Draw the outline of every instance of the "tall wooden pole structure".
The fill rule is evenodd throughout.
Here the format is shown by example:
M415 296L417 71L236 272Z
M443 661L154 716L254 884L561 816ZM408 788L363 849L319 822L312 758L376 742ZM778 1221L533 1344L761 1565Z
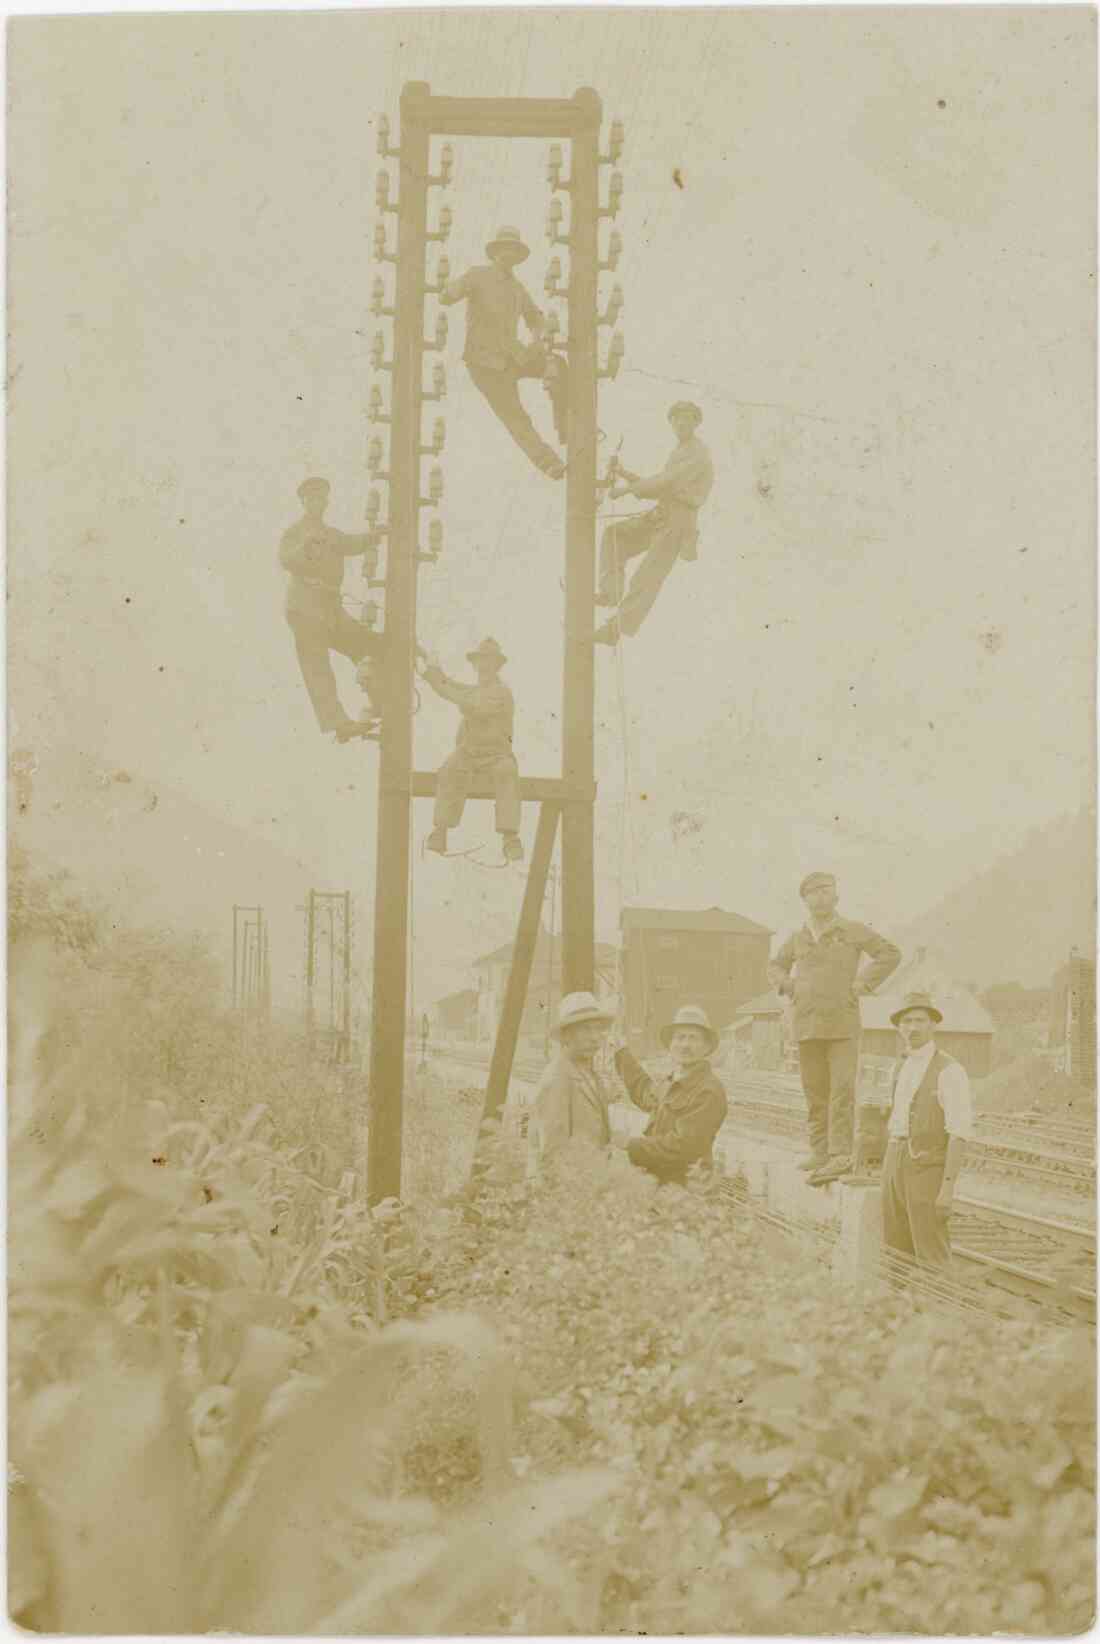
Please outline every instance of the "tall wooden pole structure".
M593 632L595 571L598 228L599 194L598 184L600 100L594 91L585 89L573 98L578 117L572 133L569 310L569 430L566 484L565 631L563 702L563 777L567 788L594 795L594 665ZM594 799L572 798L565 805L562 824L563 994L594 987Z
M442 288L428 283L425 261L428 240L445 241L451 219L443 207L438 230L427 230L428 187L449 182L449 159L430 176L430 146L433 136L566 139L572 144L568 182L551 166L551 188L571 193L569 233L558 236L551 214L551 240L569 246L568 439L565 497L565 623L562 776L521 779L521 799L542 805L507 994L487 1087L485 1112L492 1115L505 1099L558 822L562 826L563 990L591 989L594 979L594 622L597 377L615 374L623 348L616 337L607 371L598 370L597 291L600 263L597 227L601 216L615 216L622 180L615 176L607 210L599 205L599 164L618 155L615 141L609 158L599 154L601 102L588 87L568 99L475 99L433 96L425 83L408 83L401 94L399 144L390 148L388 124L380 121L379 152L399 161L399 199L390 204L388 175L379 176L377 200L384 219L375 230L375 258L397 265L393 308L377 295L374 312L394 319L392 360L385 361L382 335L375 336L374 364L393 375L390 414L384 415L380 389L371 390L371 421L390 424L389 511L385 526L378 524L378 502L367 513L388 545L385 584L386 706L382 725L375 895L367 1189L371 1203L400 1193L403 1095L406 1058L410 831L412 798L435 796L436 776L412 769L412 716L418 564L436 556L420 549L419 511L440 501L443 480L433 474L428 497L422 496L421 458L440 448L422 445L422 403L445 392L443 372L437 365L434 393L424 386L424 351L444 344L447 326L437 327L435 343L424 337L425 294ZM386 247L386 213L397 218L396 253ZM473 783L470 799L492 799L489 785Z

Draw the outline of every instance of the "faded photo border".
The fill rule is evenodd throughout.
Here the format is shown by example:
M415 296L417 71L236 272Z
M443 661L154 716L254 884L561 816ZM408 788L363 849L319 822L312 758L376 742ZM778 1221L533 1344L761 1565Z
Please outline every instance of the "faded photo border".
M376 1636L1066 1636L1095 1620L1096 12L1084 6L243 6L6 13L7 574L9 1630L115 1635Z

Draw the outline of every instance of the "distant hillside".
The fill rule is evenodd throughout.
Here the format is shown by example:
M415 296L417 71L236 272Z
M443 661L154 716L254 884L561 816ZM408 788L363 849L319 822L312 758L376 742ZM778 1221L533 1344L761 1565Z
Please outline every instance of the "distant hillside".
M942 899L934 908L896 934L906 953L923 946L937 952L958 978L984 985L1015 979L1026 986L1046 986L1073 946L1090 953L1094 950L1096 813L1082 812L1035 829L1020 848Z
M57 749L28 758L14 753L10 761L9 810L11 837L43 868L66 868L73 876L78 890L121 910L128 921L195 931L208 936L227 973L232 962L232 904L262 904L269 924L273 998L294 1004L301 966L302 918L297 912L311 883L320 884L307 865L203 809L176 789L143 781L138 773L106 766L77 750Z

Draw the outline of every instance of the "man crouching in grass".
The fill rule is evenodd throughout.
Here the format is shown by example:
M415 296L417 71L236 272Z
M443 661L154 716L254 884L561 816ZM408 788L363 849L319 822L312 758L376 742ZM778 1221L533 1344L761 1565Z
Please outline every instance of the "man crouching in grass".
M615 1053L615 1066L634 1104L653 1115L643 1135L628 1142L627 1151L631 1162L655 1175L661 1182L684 1183L689 1167L697 1163L712 1164L712 1143L729 1110L725 1090L710 1066L709 1060L720 1040L702 1008L690 1006L678 1011L673 1023L661 1030L661 1038L674 1062L673 1072L658 1081L653 1081L625 1046Z

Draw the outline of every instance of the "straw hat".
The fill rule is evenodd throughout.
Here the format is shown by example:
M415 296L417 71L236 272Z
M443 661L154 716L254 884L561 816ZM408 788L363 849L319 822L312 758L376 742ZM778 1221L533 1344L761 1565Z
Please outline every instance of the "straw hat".
M593 994L589 992L581 991L567 995L561 1000L558 1021L553 1031L556 1037L560 1038L563 1030L587 1021L595 1021L610 1025L614 1019L612 1015L601 1007Z

